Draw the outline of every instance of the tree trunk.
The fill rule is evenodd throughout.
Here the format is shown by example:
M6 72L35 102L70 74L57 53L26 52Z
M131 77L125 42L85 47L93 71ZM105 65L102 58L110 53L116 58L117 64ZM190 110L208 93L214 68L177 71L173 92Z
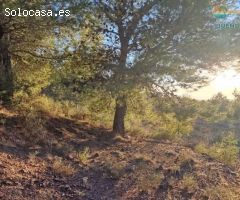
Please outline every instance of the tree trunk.
M119 134L123 136L125 135L125 131L124 120L126 113L127 107L126 100L126 96L119 96L116 100L116 105L114 118L113 127L113 133L115 134Z
M13 78L11 62L11 57L8 50L8 39L6 35L3 35L1 39L0 37L0 99L3 105L4 104L8 104L11 102L11 98L13 95Z

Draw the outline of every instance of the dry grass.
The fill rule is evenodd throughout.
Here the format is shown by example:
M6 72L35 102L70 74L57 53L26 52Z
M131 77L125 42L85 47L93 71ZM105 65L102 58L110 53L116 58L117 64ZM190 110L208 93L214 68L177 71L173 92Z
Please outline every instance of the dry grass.
M220 142L216 143L209 147L204 144L199 144L195 146L195 151L199 153L206 154L213 158L214 158L219 161L231 166L235 166L238 160L239 152L239 148L237 145L237 140L233 137L231 135L226 137Z
M125 173L125 163L111 164L109 163L106 165L108 176L113 179L120 179Z
M149 157L148 155L140 153L136 153L134 156L135 158L136 166L134 171L133 172L136 179L136 183L138 188L142 191L146 191L158 188L158 187L163 179L163 174L156 172L151 168L154 164L154 160Z
M140 162L145 163L145 162L148 163L154 163L154 162L151 158L151 157L145 154L141 153L136 153L134 156L136 161L140 164L142 163Z
M125 138L119 135L116 135L113 139L113 141L118 142L125 143L130 142L129 138Z
M15 114L13 111L6 108L0 105L0 115L2 115L10 117L16 116L16 112Z
M194 160L193 156L190 152L184 151L182 151L179 156L178 159L178 164L181 165L185 164L193 160Z
M37 151L29 153L28 157L30 161L34 161L36 159L38 152L39 151Z
M87 164L88 160L90 156L90 151L88 147L87 146L84 150L76 153L76 157L79 162L83 164Z
M239 188L237 188L226 186L215 186L217 187L213 187L206 189L205 194L208 198L208 199L213 200L239 200L240 198L240 192Z
M196 189L198 185L197 182L196 178L192 175L190 174L185 174L183 177L182 182L182 186L188 189L188 190L192 190Z
M148 191L149 190L158 188L158 187L161 183L163 179L164 176L161 174L152 172L150 173L145 173L147 174L141 173L143 174L138 174L137 181L137 186L140 190L144 191Z
M35 144L45 140L47 132L45 128L45 120L39 116L39 114L33 111L28 113L23 117L25 118L23 124L23 133L22 133L27 142L31 144Z
M66 176L70 176L74 174L75 172L76 174L76 169L69 164L67 164L62 160L63 159L59 157L55 157L54 162L53 160L52 168L55 173L58 174Z

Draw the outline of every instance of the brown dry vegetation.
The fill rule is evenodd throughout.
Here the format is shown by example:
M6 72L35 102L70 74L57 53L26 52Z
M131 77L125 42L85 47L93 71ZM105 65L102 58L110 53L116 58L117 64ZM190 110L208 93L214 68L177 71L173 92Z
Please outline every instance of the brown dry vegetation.
M175 143L165 142L152 139L136 138L132 137L127 139L113 136L110 131L102 128L95 127L83 121L77 121L61 118L45 117L44 136L45 140L40 140L34 145L25 145L30 144L23 133L26 129L21 117L6 110L2 110L6 123L1 126L0 163L0 199L7 199L74 199L78 200L103 199L170 199L217 199L236 200L240 199L240 165L228 166L216 160L205 154L200 154L188 147Z

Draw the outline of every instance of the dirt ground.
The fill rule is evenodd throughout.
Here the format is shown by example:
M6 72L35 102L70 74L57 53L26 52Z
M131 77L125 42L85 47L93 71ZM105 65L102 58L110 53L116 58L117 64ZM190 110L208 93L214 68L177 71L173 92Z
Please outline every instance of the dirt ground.
M72 199L77 200L118 200L133 199L138 200L159 199L163 200L172 199L178 200L185 199L240 199L240 165L233 167L228 166L210 158L209 156L196 153L190 148L176 143L166 142L148 139L114 137L109 130L92 126L85 122L80 122L62 118L49 118L43 138L46 143L40 141L38 145L28 145L31 141L26 142L21 133L25 130L20 120L10 116L5 125L0 127L0 199L9 200L21 199L26 200Z

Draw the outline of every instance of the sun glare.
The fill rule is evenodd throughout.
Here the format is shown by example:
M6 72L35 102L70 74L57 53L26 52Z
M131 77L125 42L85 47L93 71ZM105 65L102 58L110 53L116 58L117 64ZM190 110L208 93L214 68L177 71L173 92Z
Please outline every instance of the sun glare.
M222 90L224 93L224 90L233 90L240 87L240 74L236 71L232 69L230 69L218 74L216 78L212 83L216 90L221 92Z
M222 92L221 93L230 99L233 99L233 93L235 89L240 90L240 73L235 70L236 69L230 68L232 69L229 69L219 72L215 77L209 84L204 87L203 87L198 90L193 92L186 91L180 91L180 94L189 96L196 99L200 99L204 100L209 99L218 93Z

